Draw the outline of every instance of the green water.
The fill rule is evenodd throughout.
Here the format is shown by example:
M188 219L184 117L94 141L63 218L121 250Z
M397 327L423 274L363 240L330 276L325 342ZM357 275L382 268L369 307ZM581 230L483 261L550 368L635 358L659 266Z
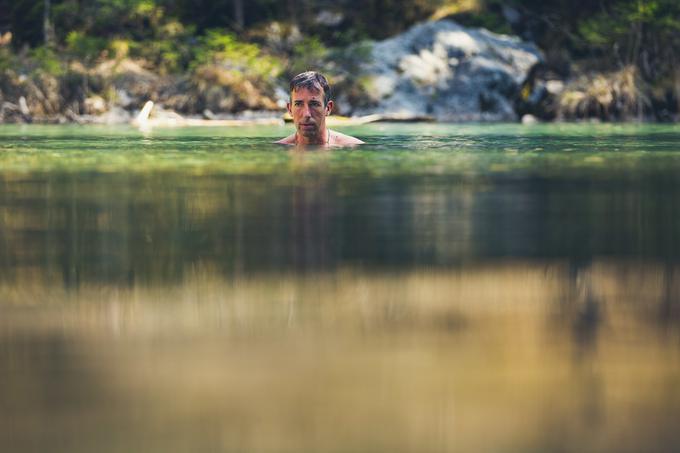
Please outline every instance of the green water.
M0 126L0 451L291 451L671 451L680 447L680 278L680 133L677 125L485 125L378 124L342 130L368 142L357 149L299 151L270 143L291 131L284 127L153 129L58 126Z

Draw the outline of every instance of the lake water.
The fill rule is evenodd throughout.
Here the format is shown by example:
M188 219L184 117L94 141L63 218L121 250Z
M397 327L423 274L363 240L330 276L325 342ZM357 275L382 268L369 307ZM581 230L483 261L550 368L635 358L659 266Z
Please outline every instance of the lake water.
M163 129L144 131L95 127L0 126L0 452L238 452L659 451L680 450L680 125L438 125L378 124L342 130L368 142L360 148L302 152L270 144L290 132L290 127Z

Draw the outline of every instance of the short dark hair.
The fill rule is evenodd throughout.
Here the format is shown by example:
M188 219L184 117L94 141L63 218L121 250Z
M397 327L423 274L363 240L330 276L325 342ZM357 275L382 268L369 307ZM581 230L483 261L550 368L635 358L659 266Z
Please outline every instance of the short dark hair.
M324 94L324 104L327 105L331 98L331 92L329 84L326 78L322 74L315 71L307 71L297 75L290 81L290 92L296 91L301 88L304 88L312 90L318 90L320 86Z

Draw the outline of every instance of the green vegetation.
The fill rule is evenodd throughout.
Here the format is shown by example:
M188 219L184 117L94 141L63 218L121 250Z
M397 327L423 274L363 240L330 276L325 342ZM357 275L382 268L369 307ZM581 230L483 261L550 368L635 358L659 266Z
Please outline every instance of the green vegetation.
M0 0L0 101L13 103L23 95L32 112L51 95L42 90L56 89L56 106L41 109L53 115L70 108L75 114L89 113L85 101L95 95L109 101L117 91L159 100L184 113L200 113L204 111L233 112L246 109L277 109L275 88L294 74L313 67L325 71L348 100L360 99L367 88L355 68L368 54L361 43L368 39L383 39L403 31L416 22L429 19L451 18L467 26L482 27L501 33L512 33L537 43L546 55L546 73L572 82L553 104L558 111L550 115L566 118L596 117L607 120L645 117L671 118L677 115L680 89L680 3L675 0L511 0L347 0L335 1L215 0L181 1L159 0ZM66 86L75 79L85 80L73 105L66 105ZM144 89L132 86L142 73L148 79Z
M594 117L607 120L645 116L665 120L677 117L680 106L680 15L680 2L673 0L599 0L594 2L583 0L576 1L556 0L515 0L514 7L521 13L522 21L513 26L514 31L535 42L545 51L549 67L565 78L573 80L559 100L564 117ZM574 98L581 98L582 102L574 102Z

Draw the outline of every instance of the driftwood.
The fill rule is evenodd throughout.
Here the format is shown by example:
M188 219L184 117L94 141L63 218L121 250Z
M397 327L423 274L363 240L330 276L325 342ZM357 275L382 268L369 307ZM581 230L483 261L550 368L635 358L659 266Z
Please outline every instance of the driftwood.
M436 118L429 116L416 115L406 114L370 114L370 115L351 117L346 117L332 116L327 119L327 124L332 125L358 125L376 122L434 122Z
M156 117L151 117L151 114L154 109L154 103L151 101L147 101L142 109L136 117L132 120L132 124L140 128L163 127L207 126L230 127L240 127L254 125L280 125L284 123L283 119L279 118L228 119L215 119L193 118L187 118L173 111L161 110Z

